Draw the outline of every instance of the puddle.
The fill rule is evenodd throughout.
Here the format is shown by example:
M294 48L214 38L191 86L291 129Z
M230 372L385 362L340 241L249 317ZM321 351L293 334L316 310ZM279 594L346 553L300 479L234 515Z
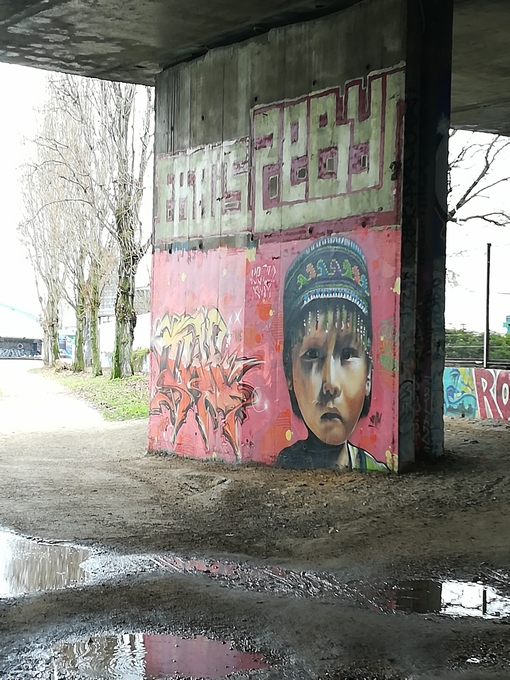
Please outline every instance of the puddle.
M450 616L466 616L503 617L510 616L510 598L499 593L494 587L471 582L424 580L405 581L390 588L377 589L361 583L344 583L332 573L308 571L299 571L267 565L253 565L225 560L220 561L204 558L184 558L175 554L168 553L163 555L97 556L89 560L86 565L95 581L118 577L122 574L167 570L182 574L198 575L203 574L226 587L237 587L261 593L287 595L303 598L337 597L356 601L365 606L385 611L389 610L413 613L438 613ZM510 578L494 573L490 579L510 586Z
M74 585L84 583L88 578L87 572L81 567L81 563L89 556L89 550L73 546L42 542L21 537L11 532L0 530L0 598L12 597L33 592L62 589Z
M268 667L262 656L242 652L231 648L228 644L203 637L183 638L171 635L153 635L137 633L112 636L94 637L85 641L60 644L54 647L54 674L57 678L59 673L79 673L80 677L105 680L150 680L162 678L201 678L212 679L223 678L237 671L263 669Z
M412 613L437 613L454 617L476 617L493 618L510 616L510 598L499 593L492 587L477 583L451 580L442 582L431 580L415 580L401 583L384 593L388 599L385 608Z
M318 597L334 596L357 600L371 608L421 614L434 613L455 617L483 617L487 618L510 617L510 596L502 595L495 587L473 582L454 580L442 581L430 579L404 581L394 586L380 590L358 584L344 584L333 574L321 572L288 570L279 567L197 558L185 559L175 554L123 555L91 555L91 551L82 547L50 543L24 538L10 532L0 530L0 598L11 597L33 592L62 589L79 584L93 584L135 573L165 570L186 574L203 574L228 587L237 587L262 593L271 593L313 598ZM510 587L510 578L494 572L492 580ZM166 636L154 636L160 646L168 643L161 642ZM106 644L119 646L112 637ZM130 645L138 636L130 636ZM152 636L144 635L142 639L147 640ZM214 645L222 643L207 641Z

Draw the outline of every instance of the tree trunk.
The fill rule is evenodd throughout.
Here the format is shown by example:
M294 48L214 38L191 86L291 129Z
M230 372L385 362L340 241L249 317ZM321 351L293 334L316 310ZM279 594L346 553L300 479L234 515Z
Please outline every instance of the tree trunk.
M43 327L43 335L42 352L42 356L43 362L45 366L50 366L50 338L49 333L47 327Z
M116 323L115 346L112 364L112 378L123 378L133 375L132 356L132 350L134 339L134 330L136 323L136 314L134 310L134 299L135 287L132 263L132 257L130 253L122 253L119 268L119 282L115 307Z
M52 321L48 323L49 354L49 366L54 366L56 361L58 361L60 354L59 350L58 335L58 321Z
M78 296L76 310L76 325L75 348L75 355L72 367L73 372L80 372L84 371L85 364L84 357L84 343L85 321L85 312L83 292L80 285L78 292Z
M135 282L135 276L139 260L139 249L134 240L134 230L133 217L129 208L121 207L117 214L117 238L120 254L119 275L115 309L116 325L115 342L111 378L125 378L133 375L132 350L134 339L134 331L136 324L136 314L134 308Z
M90 337L92 360L92 375L95 377L102 375L102 370L100 358L99 333L98 324L98 316L99 304L100 304L98 287L96 282L93 282L90 303Z

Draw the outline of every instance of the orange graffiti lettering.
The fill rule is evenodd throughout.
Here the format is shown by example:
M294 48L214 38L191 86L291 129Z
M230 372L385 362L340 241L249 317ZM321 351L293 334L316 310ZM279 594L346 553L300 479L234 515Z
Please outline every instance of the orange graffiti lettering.
M243 381L244 374L263 362L255 358L238 357L237 350L229 351L230 333L219 311L215 308L201 308L193 314L171 315L167 314L156 323L153 343L159 364L159 372L150 406L152 414L167 413L172 426L171 443L175 443L178 432L188 418L192 416L207 450L210 450L209 441L210 428L221 431L222 435L232 448L237 460L241 458L239 442L238 427L246 418L246 410L254 401L254 388Z

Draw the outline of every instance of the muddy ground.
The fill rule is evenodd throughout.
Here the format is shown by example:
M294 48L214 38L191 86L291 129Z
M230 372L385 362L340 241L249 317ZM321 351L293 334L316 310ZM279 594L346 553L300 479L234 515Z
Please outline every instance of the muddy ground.
M105 423L47 379L11 371L6 379L0 364L0 384L4 376L3 397L0 401L0 526L45 539L69 541L122 554L165 552L330 573L361 597L304 597L232 587L208 574L136 573L97 585L0 601L0 677L12 678L35 677L51 677L33 659L56 640L101 630L124 631L138 630L204 632L211 637L233 640L243 648L259 650L274 662L272 668L252 677L297 678L380 679L449 677L474 678L510 678L510 628L508 619L452 618L377 610L363 592L383 592L399 580L427 578L480 580L510 594L510 425L493 421L446 420L446 458L440 463L403 476L319 471L301 472L253 467L240 467L145 455L146 422ZM60 419L57 406L72 403L77 418Z

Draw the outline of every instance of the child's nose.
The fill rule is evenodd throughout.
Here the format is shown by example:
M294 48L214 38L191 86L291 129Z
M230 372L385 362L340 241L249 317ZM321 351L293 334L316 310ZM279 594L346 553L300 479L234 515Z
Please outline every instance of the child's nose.
M328 354L324 363L322 381L322 390L324 394L330 395L335 399L340 393L341 388L336 374L335 365L335 360L333 356Z

